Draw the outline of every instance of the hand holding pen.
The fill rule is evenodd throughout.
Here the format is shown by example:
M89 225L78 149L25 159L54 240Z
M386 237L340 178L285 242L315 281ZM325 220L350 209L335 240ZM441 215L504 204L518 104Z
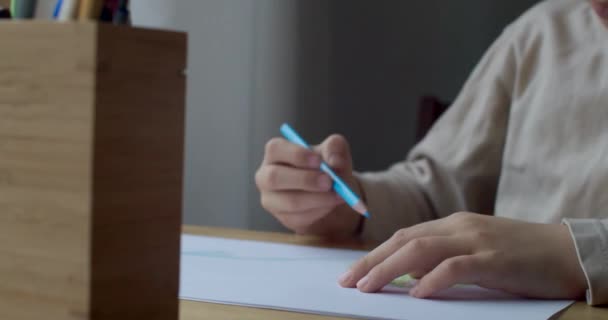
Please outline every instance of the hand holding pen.
M334 236L349 236L354 234L361 222L362 216L367 211L363 203L357 196L361 194L358 183L352 172L352 163L350 151L347 141L340 135L332 135L319 145L311 148L305 148L302 143L298 143L289 132L296 133L289 127L285 125L280 128L283 134L293 142L280 138L271 139L266 145L264 159L256 174L256 183L261 193L262 206L272 214L286 227L298 233ZM342 185L321 169L323 162L340 176ZM361 212L355 211L349 204ZM338 192L334 191L337 186Z

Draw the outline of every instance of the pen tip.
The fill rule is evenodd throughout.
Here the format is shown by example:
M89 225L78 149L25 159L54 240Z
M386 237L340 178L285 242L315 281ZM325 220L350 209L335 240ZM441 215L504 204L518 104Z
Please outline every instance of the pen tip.
M353 206L353 209L367 218L369 218L369 213L367 207L360 201Z

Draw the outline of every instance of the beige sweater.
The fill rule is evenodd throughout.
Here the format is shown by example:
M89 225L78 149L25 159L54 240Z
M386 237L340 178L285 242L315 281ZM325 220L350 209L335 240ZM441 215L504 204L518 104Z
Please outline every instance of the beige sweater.
M590 304L608 304L608 31L586 0L554 0L543 2L530 10L506 29L485 55L468 80L455 102L424 139L411 152L405 161L396 164L386 171L359 175L373 218L366 221L362 236L383 241L398 229L428 220L443 217L458 211L469 211L535 222L568 224L589 285L587 299Z

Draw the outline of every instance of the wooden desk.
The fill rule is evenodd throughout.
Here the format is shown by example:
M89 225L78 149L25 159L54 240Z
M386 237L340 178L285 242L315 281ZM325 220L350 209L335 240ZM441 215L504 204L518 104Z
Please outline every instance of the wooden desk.
M285 320L342 320L346 318L332 317L281 311L199 302L181 300L180 305L180 320L213 320L217 319L228 320L241 320L245 319L258 320L278 319ZM305 245L329 247L336 247L356 249L370 249L373 245L356 242L340 243L328 242L315 237L301 236L281 233L263 232L206 227L184 226L182 233L238 239L256 240ZM554 318L562 320L608 320L608 308L590 307L583 302L576 303Z

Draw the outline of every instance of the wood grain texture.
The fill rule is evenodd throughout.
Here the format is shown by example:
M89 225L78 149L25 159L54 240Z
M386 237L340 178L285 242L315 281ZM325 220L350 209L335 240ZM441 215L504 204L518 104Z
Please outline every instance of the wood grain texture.
M91 184L93 132L91 126L94 116L95 64L94 25L79 26L67 25L60 28L43 28L24 22L0 22L0 38L3 42L0 52L0 319L83 319L88 313L90 274L89 240L91 236Z
M181 219L185 90L186 44L185 35L172 32L156 31L104 24L100 24L98 30L94 146L93 198L92 283L91 310L95 319L116 319L120 317L127 319L175 319L178 312L178 290ZM116 304L117 300L130 301L127 309L124 304Z
M0 22L0 38L4 40L0 56L0 319L177 319L184 121L186 38L184 34L87 23Z
M199 302L182 300L180 306L180 320L210 320L214 319L239 320L243 319L256 320L286 319L291 320L337 320L346 318L314 315L274 310ZM368 244L353 240L343 242L329 241L316 237L270 232L261 232L244 230L194 226L183 226L183 234L201 235L236 239L266 241L272 242L325 247L360 249L372 249L376 244ZM570 307L551 319L570 320L608 320L608 308L591 307L583 302L577 302Z

